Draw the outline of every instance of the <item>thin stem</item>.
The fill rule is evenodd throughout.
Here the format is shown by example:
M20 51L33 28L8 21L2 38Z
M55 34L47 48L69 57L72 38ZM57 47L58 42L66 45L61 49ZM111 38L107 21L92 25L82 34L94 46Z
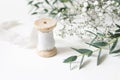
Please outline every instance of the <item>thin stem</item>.
M80 62L79 70L80 69L82 68L82 64L84 59L84 55L83 54Z
M100 63L100 58L102 49L99 49L99 53L97 59L97 65L101 64Z

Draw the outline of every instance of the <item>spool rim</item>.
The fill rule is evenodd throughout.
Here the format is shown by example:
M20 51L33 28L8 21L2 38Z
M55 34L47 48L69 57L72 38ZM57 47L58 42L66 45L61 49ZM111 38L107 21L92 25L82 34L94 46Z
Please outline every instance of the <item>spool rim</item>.
M36 20L34 24L35 24L35 28L40 31L43 32L48 32L52 30L53 30L53 28L57 25L57 21L53 19L49 18L42 18L37 20Z
M56 47L50 50L48 50L38 51L37 53L39 56L47 58L55 56L57 54L57 50Z

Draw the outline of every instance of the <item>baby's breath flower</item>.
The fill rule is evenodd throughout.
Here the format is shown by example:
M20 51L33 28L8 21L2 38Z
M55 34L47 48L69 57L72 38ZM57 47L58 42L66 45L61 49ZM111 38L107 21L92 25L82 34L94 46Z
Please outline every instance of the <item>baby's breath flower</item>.
M83 6L84 4L84 7L88 7L89 3L88 5L88 2L84 2Z
M94 5L98 5L99 3L100 2L96 1L95 0Z
M87 11L87 8L85 7L83 7L82 10L83 13Z

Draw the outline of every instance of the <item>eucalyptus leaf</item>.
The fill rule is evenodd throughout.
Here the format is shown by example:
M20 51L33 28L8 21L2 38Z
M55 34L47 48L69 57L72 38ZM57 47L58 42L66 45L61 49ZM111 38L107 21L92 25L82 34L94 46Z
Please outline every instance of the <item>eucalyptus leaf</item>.
M82 55L87 55L88 57L92 55L93 51L92 51L88 49L79 49L71 48L74 50L78 52L79 53L84 54Z
M38 2L35 4L40 5L38 4L43 4L43 2Z
M113 44L111 48L110 47L110 52L113 51L117 44L118 40L119 39L116 39Z
M117 27L120 28L120 25L116 24Z
M119 29L114 32L120 32L120 29Z
M60 0L61 2L66 3L64 2L69 2L71 0Z
M101 48L107 46L109 44L107 42L101 41L102 42L97 42L90 44L92 43L86 43L92 46L97 48Z
M44 1L48 4L50 4L48 0L46 0Z
M120 33L116 33L112 35L111 38L116 38L120 37Z
M34 12L30 15L34 15L38 14L38 12Z
M39 6L38 4L34 4L34 5L38 10Z
M45 12L48 12L48 9L44 9Z
M120 53L120 49L118 49L114 51L110 54L116 53Z
M72 56L68 57L68 58L64 60L64 63L69 63L75 61L77 58L77 56Z
M33 1L29 1L28 3L29 5L33 3Z

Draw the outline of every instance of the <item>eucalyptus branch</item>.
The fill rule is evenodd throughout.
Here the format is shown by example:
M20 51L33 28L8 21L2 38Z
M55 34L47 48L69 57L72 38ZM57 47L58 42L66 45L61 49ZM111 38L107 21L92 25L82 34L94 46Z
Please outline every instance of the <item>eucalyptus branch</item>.
M94 53L98 52L97 61L97 65L101 64L100 63L100 58L102 53L102 49L103 50L107 47L109 47L109 54L118 53L120 53L120 48L116 50L115 49L116 46L120 37L120 25L116 25L118 24L115 25L119 28L116 30L115 30L114 34L110 33L112 34L110 35L106 37L107 36L103 36L104 38L111 39L108 43L108 41L98 41L96 37L95 40L95 41L91 43L87 43L87 44L96 48L98 49L94 50L86 49L81 49L71 48L74 50L79 53L81 54L77 55L77 58L75 57L74 61L73 58L74 57L68 57L67 60L66 58L64 62L67 63L76 61L77 59L78 58L81 56L82 56L79 67L80 70L82 68L82 64L84 59L84 56L87 55L88 57L92 55ZM102 36L100 34L96 34L90 31L86 31L90 33L91 33L91 34L96 36L97 37ZM112 45L111 47L109 46ZM71 60L69 59L71 58ZM68 62L65 62L66 61Z

